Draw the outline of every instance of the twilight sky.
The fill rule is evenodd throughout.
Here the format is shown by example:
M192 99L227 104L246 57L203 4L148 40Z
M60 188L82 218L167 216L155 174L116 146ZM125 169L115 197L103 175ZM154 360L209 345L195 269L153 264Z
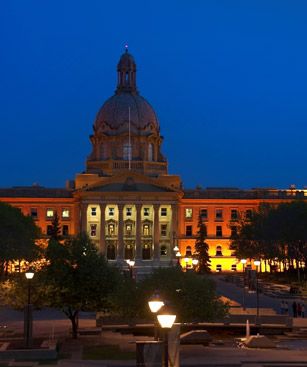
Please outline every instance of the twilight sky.
M0 187L31 185L35 182L48 187L61 187L85 168L85 160L91 149L89 140L95 116L103 102L114 93L116 82L116 65L127 41L138 67L137 82L140 93L155 107L164 137L163 152L168 158L170 173L181 175L185 188L192 188L198 185L205 187L271 187L286 188L295 183L299 189L307 185L307 20L307 2L303 0L244 0L240 1L168 0L140 1L64 0L9 0L0 3Z

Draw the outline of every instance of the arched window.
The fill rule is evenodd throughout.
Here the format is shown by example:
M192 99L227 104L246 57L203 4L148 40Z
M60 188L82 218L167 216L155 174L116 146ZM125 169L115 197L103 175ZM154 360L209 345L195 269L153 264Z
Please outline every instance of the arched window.
M222 248L219 244L216 248L216 256L223 256L222 252Z
M123 146L123 160L131 160L132 158L132 151L131 144L127 143L126 142Z
M148 159L149 161L153 161L153 144L150 143L148 146Z
M150 244L145 243L143 246L142 251L142 259L145 260L150 260L151 258L151 251Z
M116 256L115 246L113 244L109 244L107 247L107 259L110 260L115 260Z
M167 256L167 246L163 245L162 245L160 249L160 254L162 257Z
M125 247L125 255L124 253L125 259L130 259L131 261L134 257L134 253L132 244L126 244Z

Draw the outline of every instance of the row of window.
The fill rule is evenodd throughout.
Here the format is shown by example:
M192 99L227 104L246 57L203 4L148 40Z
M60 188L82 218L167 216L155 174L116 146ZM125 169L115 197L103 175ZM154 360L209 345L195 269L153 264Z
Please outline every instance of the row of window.
M143 207L143 216L145 217L149 217L151 213L150 214L150 209L152 208L147 207ZM167 216L168 208L164 207L160 208L160 215L161 217L165 217ZM108 207L108 216L110 217L114 217L115 215L115 207ZM125 207L125 213L127 217L132 216L133 208L131 207ZM91 206L91 216L93 217L97 216L97 207L95 206Z
M151 244L144 244L142 248L142 259L145 260L151 260L152 258L153 253ZM129 259L134 259L135 257L135 252L134 245L125 245L124 250L124 259L128 260ZM106 255L108 260L115 260L116 258L116 246L112 244L108 244L107 247ZM167 256L168 254L168 247L165 245L161 245L160 250L160 255L162 258Z
M142 235L145 236L150 236L151 234L151 226L148 224L143 224L142 229ZM167 237L168 235L168 224L161 224L160 227L160 236L163 237ZM115 226L115 224L108 224L107 229L107 235L112 237L116 235ZM126 224L125 227L125 232L124 232L126 236L131 236L133 235L133 231L132 224ZM97 235L97 224L90 224L90 236L92 237L96 237Z
M232 220L238 220L239 218L239 211L236 209L231 209L230 218ZM223 220L223 209L215 209L215 220ZM203 220L208 220L208 209L199 209L199 214ZM193 209L191 208L185 208L185 219L192 219L193 217ZM246 219L250 219L252 215L252 209L247 209L245 212L245 217Z
M223 256L222 250L222 246L218 245L216 247L216 252L215 256ZM186 251L185 256L188 257L192 257L192 250L191 246L187 246L186 249Z
M185 236L189 237L193 236L193 229L192 225L186 225L185 232ZM218 226L220 225L216 226L215 236L218 237L222 237L223 235L223 230L222 226ZM231 231L231 236L235 236L237 233L237 226L232 226L230 227Z
M47 208L45 212L45 217L48 219L53 219L55 215L56 210L52 208ZM62 208L61 211L61 218L64 219L69 219L70 217L70 210L67 208ZM33 219L36 220L38 219L38 209L36 208L31 208L30 210L30 214Z

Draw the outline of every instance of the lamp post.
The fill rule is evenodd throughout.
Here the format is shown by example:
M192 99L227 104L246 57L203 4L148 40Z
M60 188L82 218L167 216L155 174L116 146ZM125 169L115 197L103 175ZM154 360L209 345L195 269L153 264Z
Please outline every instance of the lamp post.
M192 263L194 271L196 271L197 265L198 267L199 260L195 258L193 258L192 261Z
M243 267L243 308L244 312L246 310L245 299L245 265L247 261L246 259L241 259L241 261L240 261Z
M177 262L177 266L181 267L180 261L181 255L180 251L177 251L176 254Z
M160 296L158 292L155 292L150 298L148 302L149 307L152 313L153 313L156 315L161 308L162 307L164 306L164 303ZM159 340L158 336L157 321L156 316L154 319L154 340Z
M28 293L27 306L25 307L24 314L24 336L25 340L26 348L29 348L31 346L32 338L32 326L33 322L32 315L31 292L31 280L32 280L34 276L34 272L30 270L25 273L26 278L28 282Z
M175 321L176 317L176 316L168 307L164 306L161 310L157 316L158 321L161 327L164 331L164 344L163 363L163 367L168 367L169 365L168 341L168 332L172 327Z
M259 294L258 277L258 268L260 264L260 260L256 260L255 259L254 264L256 267L256 297L257 313L256 322L258 325L259 319Z
M133 260L128 259L127 261L126 259L127 265L128 263L129 270L130 278L133 279L133 268L135 264L135 261Z

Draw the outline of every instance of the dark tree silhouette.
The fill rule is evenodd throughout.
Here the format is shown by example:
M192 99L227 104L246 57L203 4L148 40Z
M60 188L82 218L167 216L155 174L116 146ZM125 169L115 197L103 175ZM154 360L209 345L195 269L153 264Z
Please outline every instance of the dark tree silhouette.
M207 232L205 224L203 223L201 215L199 215L198 228L197 236L195 244L195 251L194 255L197 260L198 258L198 264L196 269L198 273L209 273L210 271L210 261L209 252L208 254L209 247L207 243L205 241L207 236Z

